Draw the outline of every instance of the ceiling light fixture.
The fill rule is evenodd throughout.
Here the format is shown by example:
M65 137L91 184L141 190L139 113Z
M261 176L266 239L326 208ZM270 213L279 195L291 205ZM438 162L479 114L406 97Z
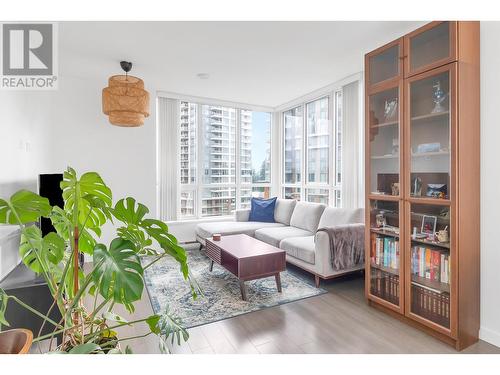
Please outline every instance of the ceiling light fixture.
M198 73L197 76L198 78L203 79L207 79L211 76L207 73Z
M149 93L144 88L144 81L128 74L132 67L132 62L120 61L121 68L125 71L125 75L116 75L109 78L107 87L102 90L102 105L104 114L109 115L109 122L113 125L124 127L134 127L143 126L145 118L149 116Z

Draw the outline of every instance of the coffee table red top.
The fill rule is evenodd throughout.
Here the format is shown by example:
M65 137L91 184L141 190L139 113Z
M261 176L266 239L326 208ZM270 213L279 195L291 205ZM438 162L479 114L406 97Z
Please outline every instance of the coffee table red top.
M220 241L215 241L210 238L206 239L226 252L239 259L278 253L284 253L284 250L275 247L245 234L232 235L222 236Z

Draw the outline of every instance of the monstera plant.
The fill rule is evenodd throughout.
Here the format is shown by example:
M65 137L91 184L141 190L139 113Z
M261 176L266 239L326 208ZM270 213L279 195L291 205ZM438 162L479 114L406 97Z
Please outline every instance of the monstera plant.
M121 342L135 337L121 337L115 332L118 328L134 324L145 324L149 329L147 334L159 335L161 350L168 350L166 341L169 337L173 343L188 339L188 335L178 318L171 316L168 310L160 314L129 321L113 312L113 306L122 305L130 312L134 312L134 303L141 299L144 288L144 271L162 257L171 257L178 262L182 275L191 288L194 299L200 291L189 273L186 253L162 221L146 217L149 211L147 207L130 197L118 200L113 206L112 192L96 172L87 172L79 178L73 168L68 168L61 183L65 208L50 205L48 199L26 190L20 190L8 199L0 199L0 223L20 225L21 233L20 254L25 265L38 274L42 275L53 298L53 303L49 311L41 312L29 306L15 296L8 295L0 288L0 325L9 326L4 316L9 302L20 304L43 319L43 324L33 342L50 339L50 351L65 353L111 353L130 352L128 346L122 348ZM98 242L103 226L110 221L116 228L116 235L108 246ZM41 217L49 218L56 230L43 236L41 231L34 223ZM93 259L90 267L82 269L79 265L79 253L87 254ZM59 322L50 319L52 309L58 309L62 317ZM48 325L54 326L51 334L41 335L42 329ZM54 337L63 337L57 348L51 348Z

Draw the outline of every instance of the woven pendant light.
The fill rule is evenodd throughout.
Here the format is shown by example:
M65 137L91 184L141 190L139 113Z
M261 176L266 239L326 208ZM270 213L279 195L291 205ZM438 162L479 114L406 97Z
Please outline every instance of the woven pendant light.
M144 81L128 74L132 67L132 63L123 61L120 64L126 75L116 75L109 78L108 87L104 88L102 92L102 104L104 114L108 115L110 124L123 127L134 127L143 126L145 118L149 116L149 93L144 88Z

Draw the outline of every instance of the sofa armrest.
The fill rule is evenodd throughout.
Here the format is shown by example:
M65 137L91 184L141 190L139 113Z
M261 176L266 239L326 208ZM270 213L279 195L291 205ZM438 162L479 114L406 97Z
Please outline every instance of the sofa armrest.
M250 213L250 209L241 209L235 211L235 221L239 222L243 222L248 221Z
M323 228L320 228L315 235L315 244L316 258L319 262L321 267L325 272L335 264L335 268L340 267L342 270L343 259L332 259L332 251L331 247L330 234L333 234L338 241L338 243L333 246L338 246L340 250L344 249L353 245L357 245L358 255L360 257L364 257L364 223L356 223L352 224L346 224Z
M345 224L340 224L332 226L328 226L320 228L318 228L317 232L320 231L327 231L331 230L337 232L341 232L349 229L349 228L353 230L364 230L365 224L363 223L349 223Z

